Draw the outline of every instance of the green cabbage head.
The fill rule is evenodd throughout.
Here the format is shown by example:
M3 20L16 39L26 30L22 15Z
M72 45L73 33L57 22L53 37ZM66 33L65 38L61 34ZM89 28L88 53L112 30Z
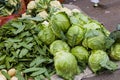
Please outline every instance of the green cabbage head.
M114 43L116 44L112 45L111 50L110 57L115 60L120 60L120 43Z
M79 67L78 69L77 60L75 58L71 53L63 51L59 51L61 52L57 52L54 58L54 63L56 71L57 74L62 77L66 80L73 80L73 77L77 74L78 74L79 71L80 73Z
M80 12L73 12L73 14L74 15L70 16L70 20L72 24L77 25L83 26L85 24L89 23L90 21L88 16Z
M94 22L90 22L92 23L85 24L83 27L88 30L93 29L98 29L102 27Z
M87 50L87 49L82 46L77 46L71 49L71 53L75 56L78 61L79 62L84 65L85 64L88 62L89 54Z
M102 24L95 20L91 19L92 21L91 22L84 25L83 28L85 28L88 32L88 30L92 30L95 29L93 30L99 29L103 30L101 31L105 33L104 34L108 36L110 33Z
M55 36L49 25L42 24L38 27L40 27L40 30L38 34L38 38L43 42L48 45L52 43L55 39Z
M104 49L107 47L105 45L106 41L106 37L102 31L100 30L88 30L85 34L85 36L82 43L84 47L96 50L99 49Z
M91 53L90 58L89 56L89 61L88 62L91 69L94 73L96 73L101 70L104 69L113 70L117 69L117 65L111 61L110 61L108 56L107 53L101 50L93 50Z
M66 32L70 26L70 22L68 17L66 13L64 12L57 12L59 13L55 13L51 18L52 29L56 36L60 38L62 38L65 31Z
M71 27L70 27L66 34L67 39L67 43L71 46L73 47L74 46L80 44L84 36L84 28L83 30L80 26L74 25Z
M70 48L67 43L61 40L55 40L50 46L50 50L51 54L55 55L57 53L55 52L64 51L69 52L70 50Z

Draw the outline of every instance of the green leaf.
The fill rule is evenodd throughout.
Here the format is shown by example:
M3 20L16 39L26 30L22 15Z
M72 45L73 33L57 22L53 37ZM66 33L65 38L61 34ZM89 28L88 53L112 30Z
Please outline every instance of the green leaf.
M27 37L31 35L29 31L25 31L23 32L17 36L20 38Z
M9 38L4 42L9 42L13 43L20 42L23 40L21 39L17 39L13 38Z
M30 20L37 21L43 21L44 19L40 17L36 16L38 17L32 17L34 18L29 17L25 18L19 18L22 19Z
M106 63L106 61L102 61L100 64L102 67L107 69L113 71L117 69L118 65L111 61L107 61Z
M43 75L39 75L35 77L35 80L45 80L45 76Z
M23 31L25 27L25 25L21 25L23 24L19 22L18 24L18 22L16 23L10 24L14 27L18 29L12 33L17 34Z
M14 43L13 46L14 49L17 49L21 47L21 45L19 45L16 43Z
M45 51L42 49L40 49L42 48L36 45L35 47L34 45L35 50L36 50L40 53L38 54L45 55Z
M26 69L22 72L25 73L34 72L40 70L42 68L33 67L31 68Z
M0 55L0 61L3 61L6 57L6 55L2 55L1 57Z
M10 65L10 62L15 62L13 61L15 60L11 57L7 56L5 60L6 60L5 63L5 64L7 68L8 69L12 67L12 63Z
M5 69L7 67L4 65L0 65L0 69Z
M19 58L21 58L25 56L28 52L28 49L22 49L19 55Z
M27 44L26 42L22 42L18 44L23 47L29 49L27 50L31 50L31 48L33 45L33 43Z
M106 39L105 47L106 45L106 49L109 49L115 41L113 41L115 40L109 37L106 37L105 41Z
M17 80L25 80L22 74L21 75L21 71L17 71L15 76L19 79Z
M38 57L34 59L30 64L31 68L33 66L37 66L41 64L42 64L42 63L47 61L46 58Z
M46 70L45 68L41 68L40 70L39 68L39 71L34 72L30 75L33 76L37 76L47 71Z
M2 74L9 80L10 80L10 77L8 73L4 71L1 71Z
M111 32L109 36L113 39L116 41L114 42L120 42L120 31L118 30L114 30L116 31Z
M89 30L85 35L86 39L87 38L93 37L99 35L98 31L96 30Z

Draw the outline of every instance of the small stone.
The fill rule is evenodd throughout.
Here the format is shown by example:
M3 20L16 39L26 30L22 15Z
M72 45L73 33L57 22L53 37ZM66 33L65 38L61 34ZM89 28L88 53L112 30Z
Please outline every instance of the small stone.
M70 5L74 3L72 2L69 3Z
M90 8L88 5L86 8Z
M106 14L110 13L110 11L105 11L105 15Z

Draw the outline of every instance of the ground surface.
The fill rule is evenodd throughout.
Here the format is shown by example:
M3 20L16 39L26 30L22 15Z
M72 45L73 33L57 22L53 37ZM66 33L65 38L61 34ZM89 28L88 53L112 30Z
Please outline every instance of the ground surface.
M120 23L120 0L101 0L100 4L105 5L100 7L94 8L91 2L89 1L91 0L65 0L65 1L64 3L76 5L77 6L88 15L93 18L99 21L104 24L107 29L111 31L115 30L117 25ZM119 77L120 73L120 70L118 70L113 73L106 72L100 75L93 77L85 79L82 80L120 80L120 75Z

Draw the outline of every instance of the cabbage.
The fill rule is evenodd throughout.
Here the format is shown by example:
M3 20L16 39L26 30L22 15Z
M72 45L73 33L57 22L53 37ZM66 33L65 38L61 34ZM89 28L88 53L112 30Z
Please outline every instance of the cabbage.
M120 60L120 43L114 43L116 44L112 45L111 50L110 57L115 60Z
M86 23L83 27L88 30L93 29L97 29L101 28L100 25L97 24L93 22L87 24Z
M62 38L64 34L64 32L66 32L70 26L70 22L68 17L66 13L64 12L59 12L55 14L51 17L51 19L52 29L56 36L60 38Z
M62 77L66 79L67 80L73 80L74 75L79 74L77 73L81 71L79 69L77 63L77 62L75 58L71 53L63 51L59 51L61 52L57 52L55 57L54 58L54 63L56 71L57 74Z
M70 48L67 43L61 40L57 40L53 42L50 46L50 50L51 54L55 55L57 53L55 52L64 51L69 52L70 50Z
M88 49L86 49L82 46L77 46L71 49L71 53L75 56L79 63L80 61L81 65L84 65L88 62L89 54L87 50Z
M55 36L50 27L49 24L45 23L47 24L42 24L39 26L37 27L40 27L40 32L38 34L38 38L43 42L48 45L52 43L55 39Z
M70 27L66 34L67 40L67 42L70 46L74 47L73 46L80 44L84 36L84 30L80 27L76 25L72 25L74 26Z
M93 29L91 30L96 29L94 30L99 29L107 36L111 33L102 25L102 24L95 20L92 20L91 18L91 22L84 25L83 28L87 29L85 30L89 30Z
M71 23L75 25L81 25L79 26L83 25L82 26L85 24L90 22L89 17L83 14L84 13L77 12L73 12L73 14L70 18Z
M92 49L106 49L106 45L105 47L106 41L106 37L102 31L100 30L88 30L85 34L85 35L84 39L82 43L84 47Z
M89 61L88 62L91 69L95 74L97 72L104 68L109 70L113 70L117 69L117 65L111 61L110 61L108 56L107 53L101 50L93 50L91 53L90 58L89 56Z

